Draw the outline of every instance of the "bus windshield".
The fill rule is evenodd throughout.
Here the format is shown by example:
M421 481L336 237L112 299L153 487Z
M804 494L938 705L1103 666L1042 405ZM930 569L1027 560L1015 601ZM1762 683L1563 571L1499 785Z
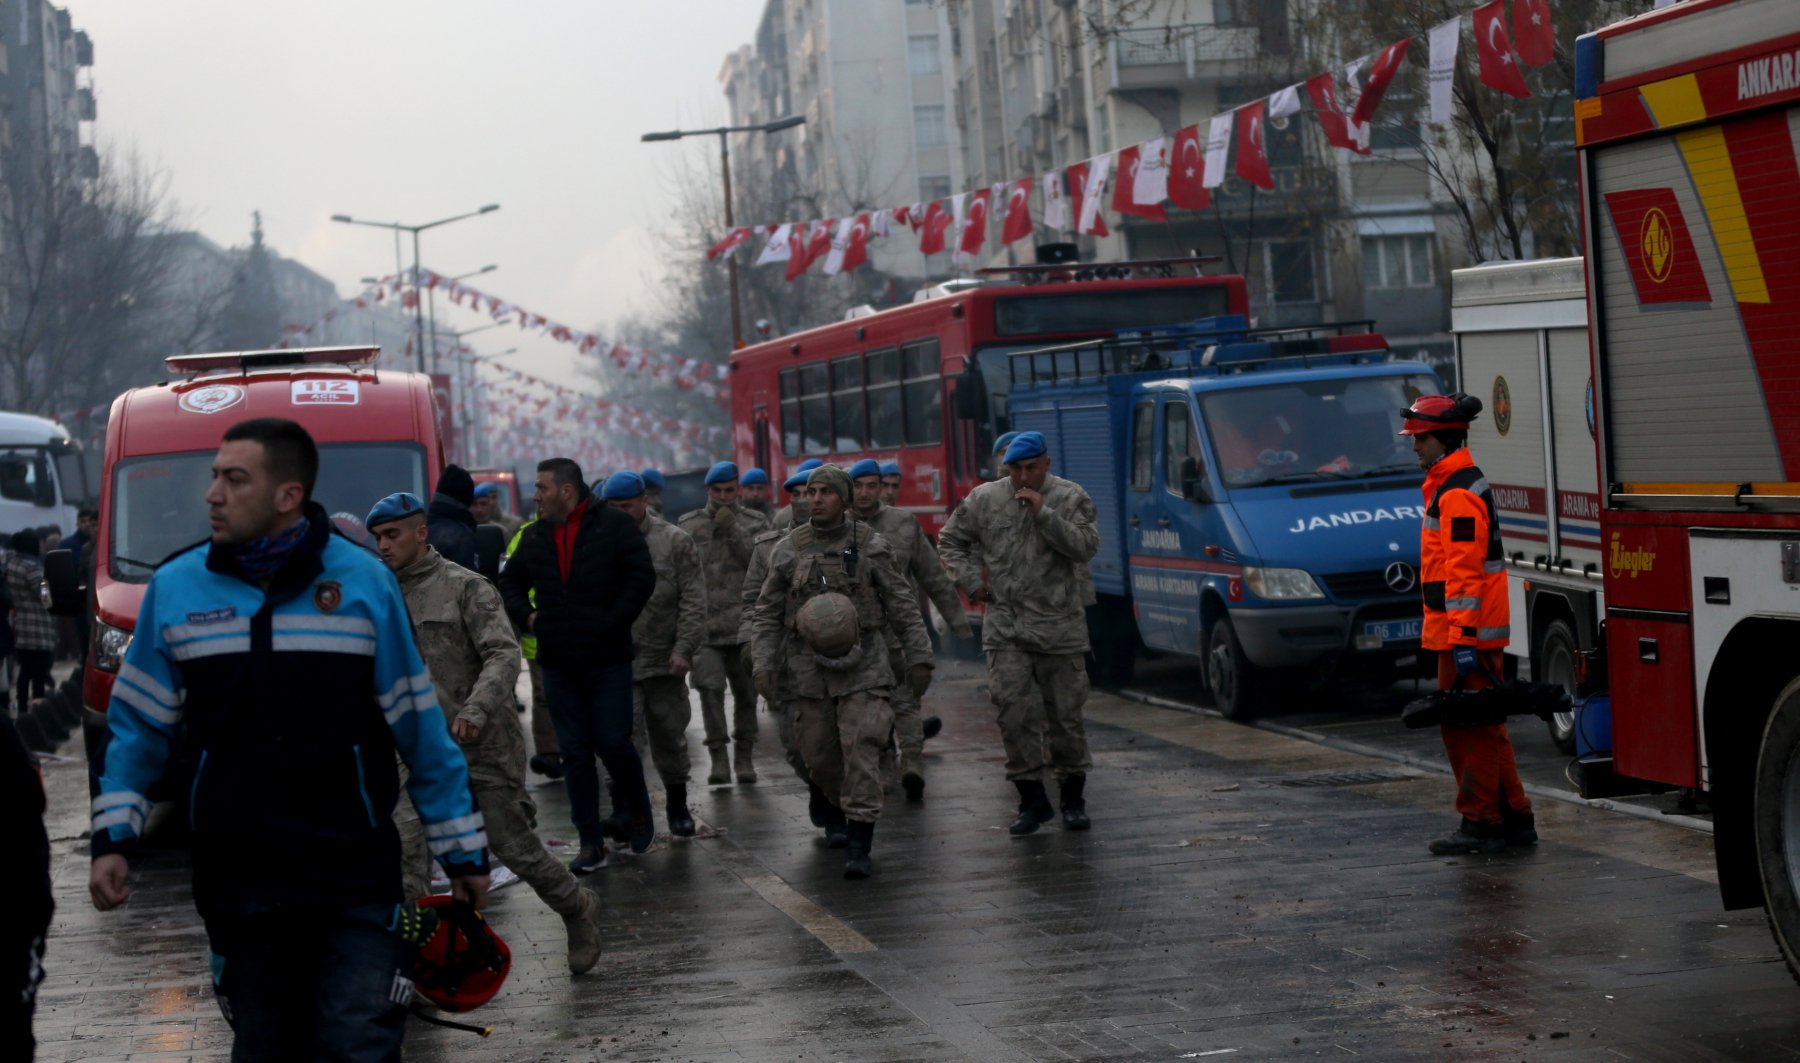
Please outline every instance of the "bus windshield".
M1315 482L1417 471L1417 463L1408 440L1398 436L1403 412L1418 395L1438 393L1438 380L1426 374L1296 381L1212 392L1201 396L1202 414L1223 480L1229 486Z
M142 457L120 462L114 472L110 573L123 582L147 582L154 567L171 554L209 535L208 512L204 497L210 483L214 450ZM373 546L363 527L364 518L375 502L393 492L406 491L425 497L424 450L414 444L327 444L320 447L320 470L313 496L331 516L335 527L361 545Z

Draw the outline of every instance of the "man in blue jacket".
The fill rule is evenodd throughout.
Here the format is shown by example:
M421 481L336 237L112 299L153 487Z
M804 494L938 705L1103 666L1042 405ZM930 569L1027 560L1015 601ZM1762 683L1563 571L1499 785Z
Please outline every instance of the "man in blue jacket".
M318 470L318 449L301 425L266 417L239 423L225 432L207 492L212 538L174 555L153 574L107 711L112 735L93 812L90 896L103 912L129 899L127 859L150 811L148 790L162 775L179 728L195 761L187 811L193 836L194 897L209 937L215 994L237 1037L233 1060L297 1059L398 1060L410 995L413 946L404 938L399 839L391 818L399 790L396 751L411 771L407 789L457 896L481 908L488 887L483 818L472 802L465 762L449 732L413 638L399 585L374 554L333 533L329 516L310 496Z

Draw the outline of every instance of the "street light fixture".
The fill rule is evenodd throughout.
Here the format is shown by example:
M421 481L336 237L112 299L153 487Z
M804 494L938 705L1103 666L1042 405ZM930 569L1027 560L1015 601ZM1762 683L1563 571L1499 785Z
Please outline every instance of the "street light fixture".
M496 203L482 206L476 210L418 225L409 225L397 222L383 222L358 219L346 214L334 214L329 217L332 222L391 230L395 235L396 273L401 272L400 251L400 232L407 232L412 235L413 253L413 281L416 293L420 277L420 232L499 210L500 206ZM415 340L418 370L422 372L426 371L425 354L425 326L423 308L415 297ZM434 299L433 304L433 364L436 360Z
M678 130L646 133L641 136L641 142L675 141L690 136L717 135L719 139L725 210L725 224L728 231L735 227L733 209L728 144L728 134L736 132L759 132L768 134L802 125L805 121L804 115L792 115L762 124L718 127L713 129L684 131ZM733 349L744 348L738 290L738 278L735 254L727 258Z

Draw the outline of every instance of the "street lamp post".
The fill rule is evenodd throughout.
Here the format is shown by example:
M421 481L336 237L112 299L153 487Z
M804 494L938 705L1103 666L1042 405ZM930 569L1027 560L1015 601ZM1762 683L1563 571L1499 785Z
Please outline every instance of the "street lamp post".
M476 210L418 225L408 225L396 222L379 222L353 218L344 214L331 214L331 220L340 223L386 229L393 231L398 242L400 232L410 232L413 245L413 283L415 290L415 339L417 368L422 372L426 371L425 348L425 325L423 301L416 298L420 279L420 232L499 210L499 204L488 204ZM435 334L433 346L435 363Z
M735 227L727 135L734 132L754 132L771 133L801 125L806 119L801 115L794 115L763 124L721 127L704 130L655 132L642 134L641 142L673 141L692 136L717 135L719 139L724 201L725 224L728 232ZM736 255L727 255L727 263L733 349L741 349L744 345L742 334Z

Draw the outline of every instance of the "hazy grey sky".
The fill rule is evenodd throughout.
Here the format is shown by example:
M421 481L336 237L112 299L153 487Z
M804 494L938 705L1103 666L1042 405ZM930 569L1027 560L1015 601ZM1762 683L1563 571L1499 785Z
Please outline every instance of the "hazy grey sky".
M134 146L167 174L189 225L224 245L247 243L252 210L261 209L268 243L331 278L347 296L362 276L393 271L391 234L329 222L333 213L416 225L498 201L502 211L424 234L424 263L448 274L497 263L500 271L480 279L484 289L579 328L614 321L642 297L658 270L649 232L670 207L657 185L685 146L639 144L642 131L718 123L725 111L716 76L728 51L751 40L761 0L309 0L64 0L76 25L94 37L98 138L103 146ZM528 371L568 376L556 344L530 344L513 363ZM481 320L461 310L448 327L470 329ZM495 329L488 350L520 342Z

